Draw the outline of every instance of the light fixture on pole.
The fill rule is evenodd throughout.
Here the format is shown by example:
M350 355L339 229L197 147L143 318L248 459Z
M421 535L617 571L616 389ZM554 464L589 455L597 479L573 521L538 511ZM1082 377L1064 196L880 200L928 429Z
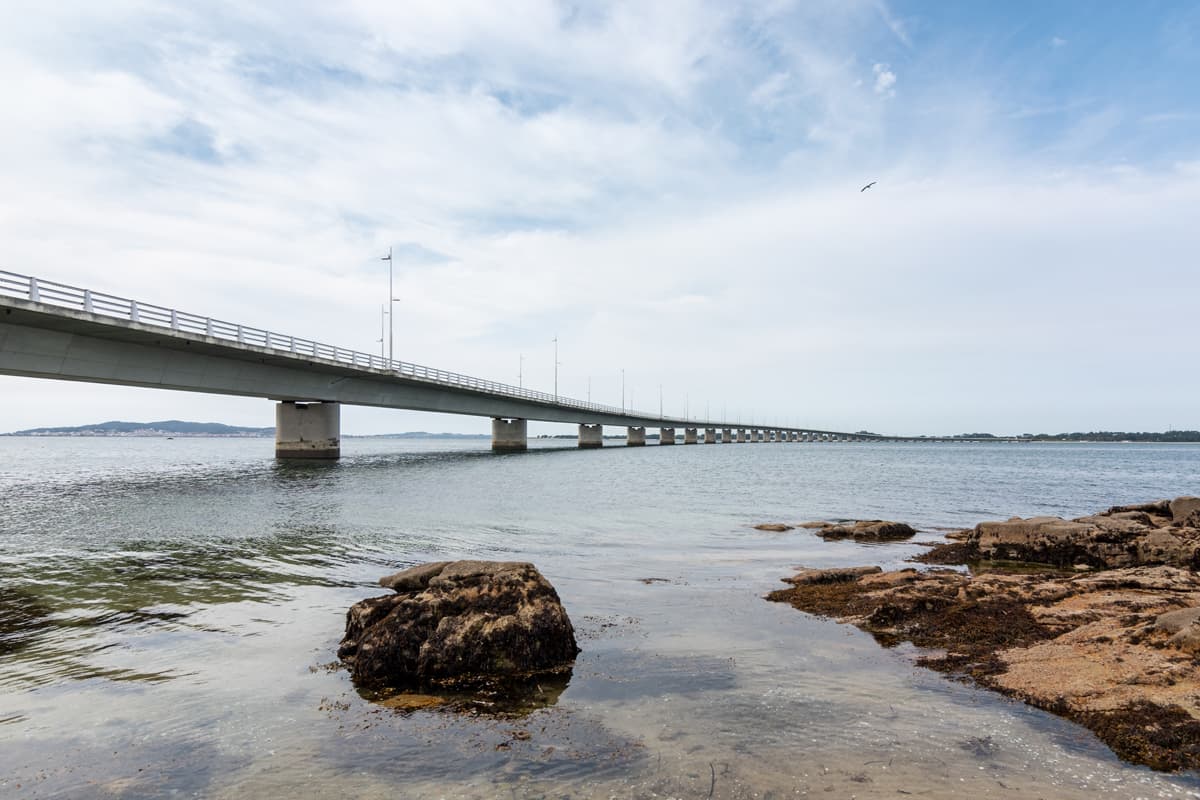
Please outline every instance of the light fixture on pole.
M518 384L519 388L523 388L523 354L519 354L519 361Z
M395 301L393 286L393 263L392 248L390 245L388 255L379 260L387 261L389 265L389 288L388 293L389 301L387 305L389 312L392 310L392 305ZM394 315L388 312L388 358L389 362L394 360Z
M621 370L621 405L623 414L625 410L625 371L623 367Z

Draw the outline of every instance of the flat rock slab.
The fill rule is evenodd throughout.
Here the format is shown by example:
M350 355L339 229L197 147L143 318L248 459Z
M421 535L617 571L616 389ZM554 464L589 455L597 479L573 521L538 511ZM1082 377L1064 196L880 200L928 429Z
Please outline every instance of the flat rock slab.
M367 689L493 686L498 681L528 680L569 670L579 650L571 623L554 588L530 562L453 561L423 564L380 579L380 584L396 593L357 602L347 612L346 631L337 654L349 668L356 686Z
M783 579L784 581L798 585L809 584L823 584L853 581L870 574L881 573L882 569L877 566L832 568L820 569L802 569L792 576Z

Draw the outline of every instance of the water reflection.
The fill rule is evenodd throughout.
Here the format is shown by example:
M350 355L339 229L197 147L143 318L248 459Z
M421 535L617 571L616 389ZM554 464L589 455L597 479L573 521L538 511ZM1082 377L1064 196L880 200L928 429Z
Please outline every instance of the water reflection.
M473 683L469 691L442 690L438 689L430 693L395 690L376 690L358 689L358 695L366 701L399 712L433 709L446 713L484 715L498 718L515 719L526 717L535 711L556 705L571 681L573 668L568 666L551 672L545 672L532 679L510 678Z
M134 540L121 541L119 550L89 552L0 563L0 651L9 659L0 684L20 688L64 679L81 680L102 677L121 680L162 681L188 671L126 668L94 663L110 649L152 636L189 632L236 633L245 620L244 611L225 623L213 610L225 605L286 603L302 587L352 587L360 582L337 578L337 567L350 561L352 543L339 538L335 528L308 527L254 539L203 539L199 542Z

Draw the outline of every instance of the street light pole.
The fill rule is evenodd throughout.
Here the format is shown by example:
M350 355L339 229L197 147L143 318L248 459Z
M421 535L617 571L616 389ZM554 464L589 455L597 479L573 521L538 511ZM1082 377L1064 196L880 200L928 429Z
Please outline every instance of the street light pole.
M621 405L623 414L625 410L625 371L623 367L621 370Z
M519 363L518 382L519 388L523 388L523 354L519 354Z
M387 306L389 311L388 316L388 358L389 362L394 360L394 314L390 313L395 300L393 290L393 265L392 248L390 245L388 255L379 260L387 261L389 265L389 289L388 294L389 300Z

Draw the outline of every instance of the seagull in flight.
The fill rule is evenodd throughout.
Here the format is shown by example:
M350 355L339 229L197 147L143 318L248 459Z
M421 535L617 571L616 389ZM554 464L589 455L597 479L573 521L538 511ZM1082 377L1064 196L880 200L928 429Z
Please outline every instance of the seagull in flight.
M876 184L876 181L872 181L860 189L860 193L864 192Z

